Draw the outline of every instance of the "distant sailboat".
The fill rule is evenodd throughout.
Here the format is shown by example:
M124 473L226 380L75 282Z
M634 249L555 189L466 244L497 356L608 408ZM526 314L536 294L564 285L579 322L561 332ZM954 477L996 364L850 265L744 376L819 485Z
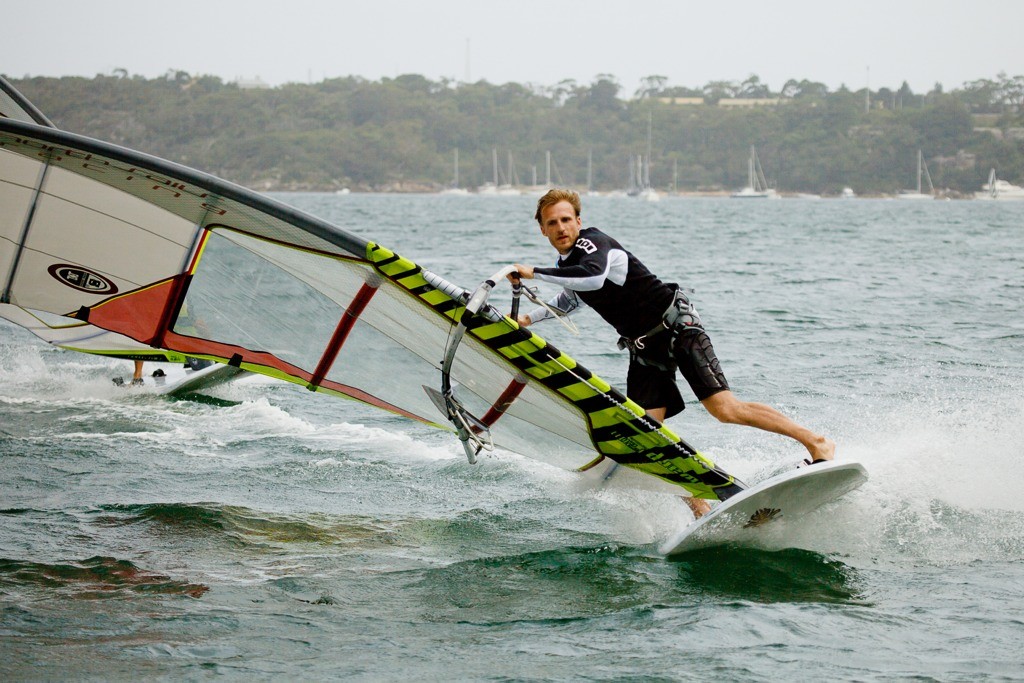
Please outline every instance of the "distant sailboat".
M630 189L627 193L630 196L646 201L660 201L660 193L649 185L649 158L642 155L636 155L631 161L632 167Z
M498 167L497 150L496 148L492 148L493 181L480 186L477 189L477 193L481 195L493 195L497 194L498 182Z
M751 146L748 162L748 185L742 189L732 194L731 198L758 199L776 199L780 197L774 189L768 187L754 146Z
M508 151L508 170L505 178L506 182L497 186L497 194L504 196L518 196L522 194L519 188L518 190L519 180L515 167L511 151Z
M918 149L917 158L917 168L916 191L902 190L897 194L897 199L904 200L930 200L934 199L934 188L923 157L922 151ZM922 193L922 171L927 181L929 189L929 194Z
M649 112L647 143L647 156L642 158L641 166L638 170L638 176L642 172L639 192L637 194L638 198L645 201L659 201L661 197L659 193L650 185L650 161L652 153L652 114Z
M452 185L446 189L442 190L440 194L447 195L469 195L468 189L460 187L459 182L459 152L457 147L454 151L454 173Z
M982 186L982 191L975 194L976 199L991 200L1024 200L1024 188L1011 184L1007 181L996 178L996 170L992 168L989 175L988 182Z
M542 184L538 178L536 164L532 168L532 184L522 189L522 194L528 194L537 196L542 195L549 190L556 187L564 187L565 183L561 175L553 158L550 150L545 150L545 170Z
M592 150L588 150L587 173L587 196L596 196L600 194L593 188L593 167Z

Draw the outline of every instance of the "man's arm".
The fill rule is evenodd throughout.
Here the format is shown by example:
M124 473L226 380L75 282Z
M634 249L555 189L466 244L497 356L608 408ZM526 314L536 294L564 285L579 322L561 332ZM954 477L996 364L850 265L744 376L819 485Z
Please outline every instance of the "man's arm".
M561 292L547 302L548 306L567 315L587 305L578 298L574 291L564 288ZM550 311L541 305L526 314L518 315L517 323L524 327L554 317ZM509 274L508 279L515 284L521 279L534 279L535 267L523 264L515 264L516 272Z
M557 267L543 268L532 268L529 277L561 286L567 289L577 291L596 291L601 289L607 281L620 286L625 282L629 267L629 257L619 244L603 233L593 230L587 235L579 238L572 249L571 266L561 261Z
M621 286L625 281L628 270L628 257L625 251L618 249L607 251L600 259L585 259L579 265L563 268L538 268L533 271L534 279L552 283L574 291L595 291L602 288L607 280Z
M571 315L581 308L587 305L575 295L574 291L563 289L561 292L547 302L548 306L566 315ZM546 308L542 306L538 306L527 314L519 316L517 322L524 327L553 317L552 313Z

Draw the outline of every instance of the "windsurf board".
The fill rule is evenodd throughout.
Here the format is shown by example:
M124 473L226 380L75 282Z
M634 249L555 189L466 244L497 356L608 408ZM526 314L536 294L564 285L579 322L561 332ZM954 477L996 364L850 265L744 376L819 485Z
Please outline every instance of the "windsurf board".
M148 392L168 396L188 394L211 388L233 380L246 371L230 365L215 363L197 370L179 364L153 363L147 365L147 369L144 373L142 386L130 385L131 379L115 378L114 383L130 389L141 389ZM148 367L156 365L156 369L148 370Z
M866 469L856 461L831 461L791 470L765 480L731 497L668 539L660 548L661 553L669 556L704 547L732 544L770 549L780 549L788 546L786 531L801 523L804 516L816 509L841 497L864 483L868 479Z

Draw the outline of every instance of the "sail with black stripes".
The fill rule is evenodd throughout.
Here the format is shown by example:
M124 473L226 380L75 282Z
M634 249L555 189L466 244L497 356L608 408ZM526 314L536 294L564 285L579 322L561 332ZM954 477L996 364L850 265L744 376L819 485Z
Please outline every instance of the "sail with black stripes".
M93 331L160 354L205 358L301 385L311 390L355 400L434 427L455 430L427 387L437 387L452 328L463 323L467 330L449 370L457 400L474 419L474 429L488 431L496 445L568 470L586 470L609 459L671 490L709 499L725 499L742 486L667 428L647 418L640 407L563 352L490 306L467 314L465 297L393 250L282 203L183 165L54 128L30 116L0 118L0 315L19 324Z

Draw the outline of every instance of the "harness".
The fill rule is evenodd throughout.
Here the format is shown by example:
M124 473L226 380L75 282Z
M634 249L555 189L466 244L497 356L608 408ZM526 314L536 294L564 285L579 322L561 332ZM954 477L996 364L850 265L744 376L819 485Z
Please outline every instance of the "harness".
M636 338L620 337L617 342L617 348L622 349L628 349L630 353L630 360L641 365L650 366L668 372L674 372L676 368L675 364L668 365L643 356L642 352L646 349L648 340L666 331L670 331L675 336L686 333L704 331L698 312L681 289L676 289L672 302L663 314L659 323L644 334Z

